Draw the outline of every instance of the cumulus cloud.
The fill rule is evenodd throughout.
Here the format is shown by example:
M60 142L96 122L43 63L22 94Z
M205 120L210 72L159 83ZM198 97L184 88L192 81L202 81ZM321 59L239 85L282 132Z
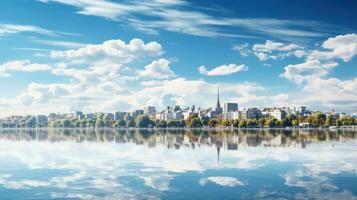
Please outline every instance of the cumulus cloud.
M216 67L215 68L211 70L207 70L205 66L200 66L198 69L201 74L209 76L216 76L227 75L242 71L247 71L248 69L248 67L247 66L242 64L243 65L230 64L228 65L223 65Z
M142 77L147 77L157 79L165 79L169 78L174 77L176 76L174 72L171 69L169 65L170 65L170 61L166 59L160 59L154 61L148 65L145 66L143 71L142 71L138 74Z
M7 62L0 64L0 76L11 76L11 72L21 71L24 72L28 72L45 71L49 71L51 68L51 66L47 64L43 64L33 63L32 64L30 60L15 60Z
M239 44L233 45L233 50L239 52L239 54L243 57L244 57L248 56L251 52L252 51L248 48L249 46L249 44L247 43L243 43L245 44Z
M297 57L303 57L306 59L303 63L287 65L284 69L284 73L281 76L301 86L302 90L296 93L295 99L299 99L300 102L312 105L317 104L329 108L337 108L345 110L349 110L357 108L356 102L357 100L355 90L357 86L356 79L342 80L331 76L331 70L335 68L339 65L337 60L341 59L345 62L350 61L357 53L357 34L347 34L329 38L320 46L325 50L302 51L298 50L294 52Z
M76 63L98 63L103 64L108 63L129 63L133 61L133 59L138 58L145 56L150 56L160 55L162 52L162 48L160 44L156 42L150 42L145 44L141 39L133 39L127 44L123 41L119 39L115 40L110 40L106 41L101 44L90 44L78 49L73 50L61 51L51 51L51 58L58 58L65 59L71 62Z
M339 64L335 62L327 63L322 63L318 60L307 60L306 62L299 64L291 64L285 67L285 72L280 76L287 78L287 79L296 83L300 84L304 81L315 77L321 77L327 75L329 71L330 70L338 65Z
M213 177L203 178L199 180L200 185L204 185L203 186L209 182L211 182L221 186L228 187L243 186L247 185L246 184L233 177L215 176Z
M357 55L357 34L348 34L344 35L341 35L327 39L322 45L323 48L328 50L330 51L325 51L315 50L310 53L307 58L308 59L330 60L333 59L337 58L341 59L345 62L346 62L350 61L353 57Z
M254 44L252 48L252 50L261 62L262 61L270 59L282 59L293 54L293 51L297 51L298 49L302 49L302 47L298 45L294 44L285 44L281 42L277 42L269 40L268 40L263 44ZM297 52L297 54L301 54L301 52ZM278 52L278 54L275 53Z

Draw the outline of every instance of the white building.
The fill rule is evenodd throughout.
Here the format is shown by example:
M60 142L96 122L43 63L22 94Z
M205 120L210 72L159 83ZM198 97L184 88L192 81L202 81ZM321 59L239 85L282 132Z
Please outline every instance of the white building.
M271 113L270 111L270 115L278 120L283 120L281 119L285 118L285 112L281 110L275 109L277 110L273 110Z

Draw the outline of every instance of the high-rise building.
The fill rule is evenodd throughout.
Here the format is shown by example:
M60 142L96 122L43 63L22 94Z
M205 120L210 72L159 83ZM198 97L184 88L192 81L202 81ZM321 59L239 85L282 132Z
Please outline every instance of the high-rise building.
M144 114L149 115L156 113L156 110L154 106L148 106L144 108Z
M119 112L115 112L114 117L115 120L124 120L124 118L126 114L126 112L122 112L118 111Z
M47 116L43 115L37 115L36 120L37 123L47 123L48 121L48 120Z
M80 120L84 119L84 115L82 111L76 111L75 114L77 119Z
M238 109L238 103L224 103L223 111L224 113L237 111Z

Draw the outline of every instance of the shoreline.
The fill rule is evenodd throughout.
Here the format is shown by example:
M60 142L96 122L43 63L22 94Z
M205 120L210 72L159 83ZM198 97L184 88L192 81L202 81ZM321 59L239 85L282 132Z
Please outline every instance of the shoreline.
M93 127L85 128L73 128L51 127L38 127L32 128L28 127L14 128L0 128L0 130L127 130L131 131L140 130L148 130L153 131L157 130L160 131L164 130L181 131L189 131L193 130L198 131L225 131L248 130L279 130L283 131L304 130L304 131L311 130L327 130L331 131L340 130L348 130L357 131L357 126L355 125L356 126L338 127L333 128L325 127L214 127L216 128L210 127L205 127L193 128L185 127L181 128L177 127L173 128L160 128L156 127L152 128L142 128L134 127L126 128L128 127L118 128L105 128L107 127L99 128Z

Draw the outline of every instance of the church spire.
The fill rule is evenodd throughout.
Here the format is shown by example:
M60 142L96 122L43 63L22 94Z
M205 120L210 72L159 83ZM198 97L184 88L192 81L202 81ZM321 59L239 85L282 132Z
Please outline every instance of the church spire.
M217 95L217 103L216 107L219 108L220 108L220 103L219 92L219 88L218 86Z

